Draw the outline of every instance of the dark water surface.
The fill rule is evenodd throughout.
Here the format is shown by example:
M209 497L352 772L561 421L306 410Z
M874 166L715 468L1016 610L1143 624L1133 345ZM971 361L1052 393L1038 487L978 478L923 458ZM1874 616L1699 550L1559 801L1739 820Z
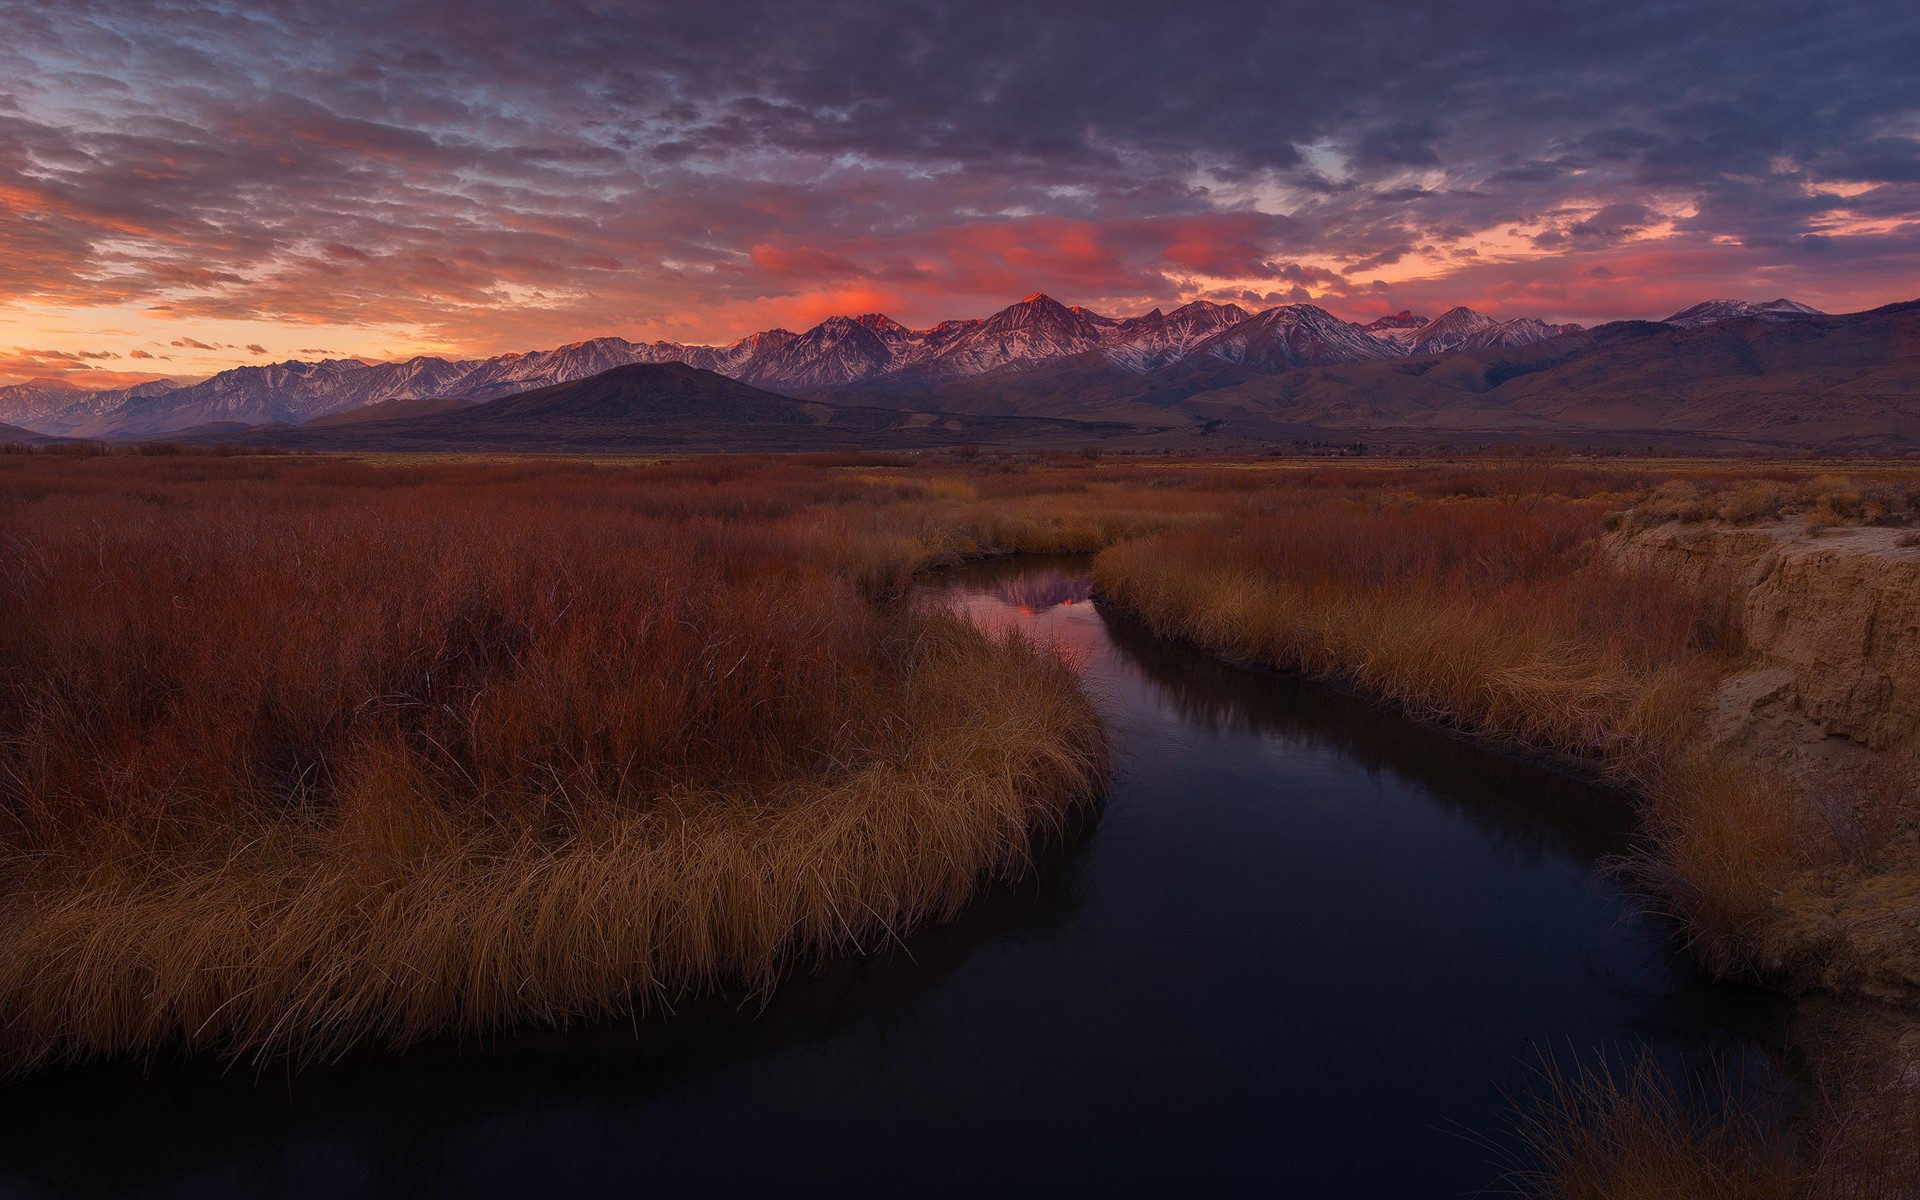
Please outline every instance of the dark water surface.
M489 1048L426 1046L396 1057L370 1052L298 1074L206 1063L80 1068L0 1086L0 1195L331 1196L1151 1194L1408 1197L1470 1195L1497 1182L1496 1154L1475 1138L1495 1133L1538 1045L1573 1052L1650 1043L1668 1060L1773 1043L1781 1012L1764 993L1706 982L1594 865L1624 847L1629 817L1616 796L1407 723L1371 705L1294 678L1238 669L1159 640L1088 602L1084 560L1020 561L946 575L926 590L992 626L1015 625L1055 642L1078 662L1114 733L1119 771L1101 813L1044 854L1030 879L992 889L956 922L784 986L765 1004L706 1003L639 1030L620 1024L522 1036Z

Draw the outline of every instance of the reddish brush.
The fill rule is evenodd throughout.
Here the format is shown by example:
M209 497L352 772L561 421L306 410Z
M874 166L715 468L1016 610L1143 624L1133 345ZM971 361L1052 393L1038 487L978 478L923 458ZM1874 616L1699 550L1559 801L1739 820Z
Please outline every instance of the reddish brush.
M15 1068L92 1052L139 1052L167 1044L316 1055L366 1037L391 1041L663 1000L728 981L766 984L791 957L864 942L955 908L983 875L1019 866L1031 836L1098 788L1105 737L1067 666L1019 640L993 642L951 618L879 602L928 552L880 515L916 489L791 464L710 462L627 470L541 465L374 468L356 463L155 457L23 460L0 481L0 854L0 1052Z

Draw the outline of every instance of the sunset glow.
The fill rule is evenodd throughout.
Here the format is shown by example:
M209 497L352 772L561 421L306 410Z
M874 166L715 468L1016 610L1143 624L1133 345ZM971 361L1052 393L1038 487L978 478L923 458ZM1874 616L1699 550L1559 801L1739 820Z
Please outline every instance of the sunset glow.
M490 355L605 335L719 344L768 327L802 329L833 313L883 311L912 326L986 314L1034 290L1120 317L1203 297L1252 308L1307 299L1351 320L1465 304L1494 316L1585 322L1658 317L1706 297L1788 295L1831 312L1868 308L1920 292L1920 87L1914 19L1877 6L1696 5L1683 41L1654 7L1578 3L1521 18L1504 6L1361 5L1306 17L1292 6L1217 7L1171 19L1164 6L1109 4L1074 15L1014 5L620 6L584 22L571 6L407 4L375 21L299 4L46 6L4 0L0 71L0 383L58 377L96 388L290 358Z

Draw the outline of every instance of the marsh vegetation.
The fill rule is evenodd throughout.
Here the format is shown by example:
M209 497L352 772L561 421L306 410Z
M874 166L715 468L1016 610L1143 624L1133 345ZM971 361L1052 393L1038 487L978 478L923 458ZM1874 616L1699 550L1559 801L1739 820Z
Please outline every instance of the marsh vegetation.
M918 571L1011 552L1095 552L1098 594L1154 631L1244 662L1311 673L1478 739L1574 767L1639 797L1645 838L1633 872L1714 971L1795 984L1900 974L1823 974L1791 931L1917 880L1911 784L1888 783L1864 817L1778 772L1707 749L1714 693L1752 657L1739 577L1711 567L1677 573L1617 548L1639 531L1680 525L1829 531L1914 522L1920 491L1905 470L1536 460L1370 464L979 455L705 459L644 463L358 461L189 454L6 455L0 466L0 1050L14 1072L87 1057L195 1050L301 1058L670 1004L721 988L764 993L797 966L954 915L985 879L1019 873L1037 838L1094 802L1107 775L1107 736L1063 656L1020 635L996 636L905 596ZM1548 1090L1588 1123L1670 1102L1633 1072Z

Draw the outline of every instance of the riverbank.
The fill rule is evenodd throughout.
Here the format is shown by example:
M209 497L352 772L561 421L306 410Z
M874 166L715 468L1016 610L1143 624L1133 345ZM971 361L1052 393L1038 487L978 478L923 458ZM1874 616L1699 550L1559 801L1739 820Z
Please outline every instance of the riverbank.
M1829 991L1851 1002L1813 1006L1795 1028L1811 1083L1792 1139L1777 1121L1720 1109L1731 1100L1679 1095L1644 1064L1558 1068L1518 1123L1538 1171L1523 1175L1531 1195L1603 1195L1714 1178L1713 1195L1907 1195L1920 1116L1912 1006L1920 994L1920 858L1914 710L1920 692L1920 551L1907 528L1862 524L1860 518L1911 520L1914 514L1867 509L1846 480L1802 484L1819 507L1779 517L1780 485L1740 523L1663 513L1662 492L1583 499L1538 492L1521 503L1458 502L1453 508L1377 494L1371 504L1301 497L1248 507L1217 525L1128 542L1101 553L1094 568L1100 593L1166 635L1242 660L1325 677L1495 744L1549 754L1612 777L1638 796L1650 845L1632 860L1634 877L1680 921L1695 952L1718 973L1756 976L1792 991ZM1848 515L1826 497L1854 496Z
M956 911L984 878L1021 870L1033 838L1097 796L1106 771L1105 733L1067 665L1020 638L992 640L955 619L889 602L905 576L932 557L915 524L922 490L779 462L687 463L627 472L560 466L370 468L348 463L196 458L87 460L17 456L0 463L6 581L0 609L0 1069L15 1072L88 1057L184 1050L314 1059L367 1040L385 1045L660 1005L719 986L769 987L795 961L869 946Z
M1920 994L1910 955L1920 948L1920 930L1905 924L1914 815L1920 671L1920 552L1908 530L1810 521L1621 523L1615 494L1427 501L1382 491L1358 504L1354 495L1283 494L1207 526L1128 541L1101 553L1094 570L1100 592L1162 633L1246 662L1304 671L1388 700L1412 716L1602 774L1639 794L1660 851L1643 873L1672 904L1710 964L1723 971L1757 970L1804 985L1907 1001Z
M1755 859L1740 953L1768 973L1811 987L1907 1004L1920 1000L1920 543L1907 528L1813 524L1776 519L1745 526L1668 522L1615 534L1609 553L1653 566L1696 587L1705 578L1720 577L1739 603L1744 651L1705 699L1690 771L1743 780L1748 802L1738 807L1749 845L1778 847ZM1683 842L1688 816L1667 815L1670 842Z

